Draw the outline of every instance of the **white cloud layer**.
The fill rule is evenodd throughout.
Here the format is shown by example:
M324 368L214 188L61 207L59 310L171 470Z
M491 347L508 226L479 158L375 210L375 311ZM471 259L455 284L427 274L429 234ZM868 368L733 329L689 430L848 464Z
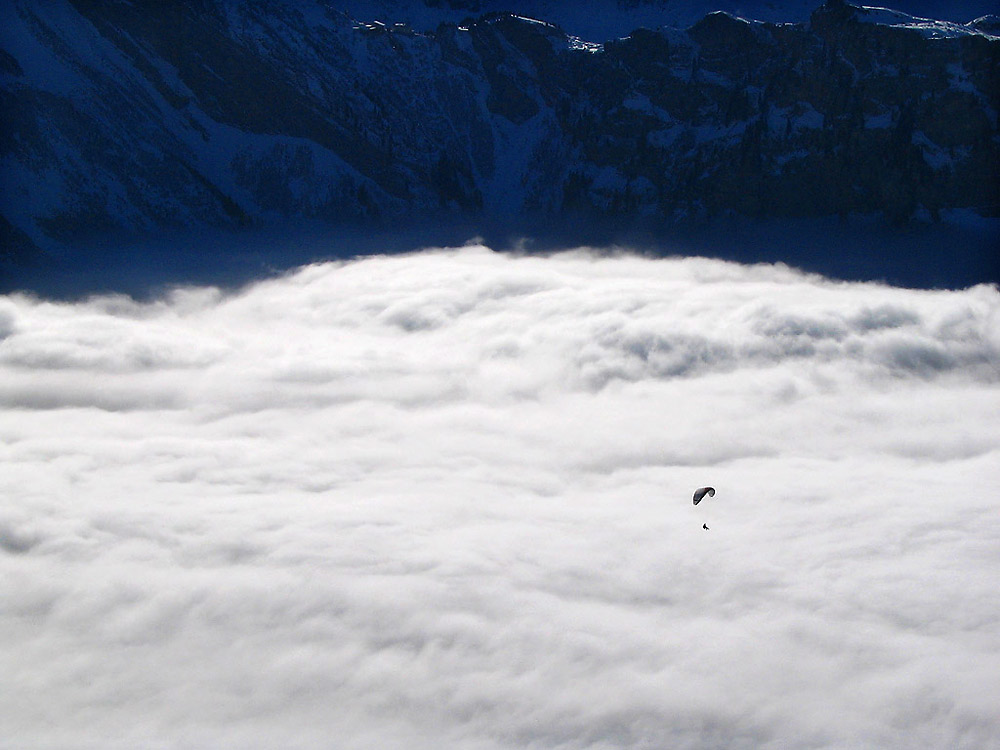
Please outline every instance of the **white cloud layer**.
M992 287L936 292L832 282L779 267L573 253L521 258L468 248L313 266L232 294L189 288L148 304L109 296L66 305L12 295L0 301L0 747L11 748L773 748L1000 747L1000 512L1000 294ZM706 483L719 493L695 508L690 493Z

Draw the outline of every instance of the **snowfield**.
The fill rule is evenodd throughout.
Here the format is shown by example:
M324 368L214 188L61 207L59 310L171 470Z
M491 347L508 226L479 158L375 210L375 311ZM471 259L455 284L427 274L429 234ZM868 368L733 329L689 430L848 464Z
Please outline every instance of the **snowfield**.
M993 287L927 292L828 280L783 267L587 252L521 258L472 247L315 265L232 292L188 287L146 304L110 296L62 304L15 294L0 299L0 748L845 748L981 748L1000 745L1000 566L1000 293ZM718 494L694 508L690 493L711 484Z

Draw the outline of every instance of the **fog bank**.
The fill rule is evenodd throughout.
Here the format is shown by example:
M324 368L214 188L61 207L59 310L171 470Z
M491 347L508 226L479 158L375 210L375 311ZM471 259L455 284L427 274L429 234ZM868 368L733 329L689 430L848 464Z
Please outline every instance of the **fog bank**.
M312 265L235 291L187 287L146 303L115 295L58 303L21 295L0 296L0 660L0 747L433 748L804 748L853 746L982 748L1000 743L999 517L1000 296L994 286L934 292L828 280L783 267L578 251L531 258L470 247ZM718 493L694 508L690 493L706 483Z

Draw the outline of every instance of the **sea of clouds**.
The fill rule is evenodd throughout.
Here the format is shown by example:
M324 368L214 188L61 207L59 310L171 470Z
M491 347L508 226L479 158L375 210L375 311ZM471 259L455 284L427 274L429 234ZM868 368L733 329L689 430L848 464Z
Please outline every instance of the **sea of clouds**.
M925 292L827 280L778 266L579 252L523 257L471 247L314 265L234 291L181 288L148 303L110 295L66 304L15 294L0 299L0 748L470 748L985 748L1000 740L1000 294L995 287ZM692 491L713 484L718 494L694 507Z

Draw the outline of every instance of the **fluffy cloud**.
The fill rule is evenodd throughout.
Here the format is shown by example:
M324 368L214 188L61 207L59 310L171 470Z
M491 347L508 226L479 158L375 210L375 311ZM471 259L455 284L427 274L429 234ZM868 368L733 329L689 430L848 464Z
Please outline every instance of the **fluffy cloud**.
M829 281L777 266L587 253L522 258L467 248L312 266L235 292L183 288L154 303L107 296L70 304L16 296L0 297L0 644L0 746L39 747L645 748L662 747L984 747L1000 742L994 699L1000 692L1000 523L995 495L1000 449L1000 295L992 286L937 293ZM714 484L719 494L694 508L690 492Z

